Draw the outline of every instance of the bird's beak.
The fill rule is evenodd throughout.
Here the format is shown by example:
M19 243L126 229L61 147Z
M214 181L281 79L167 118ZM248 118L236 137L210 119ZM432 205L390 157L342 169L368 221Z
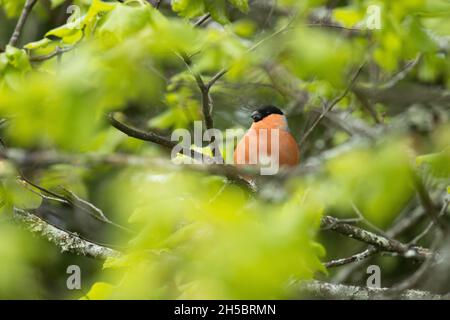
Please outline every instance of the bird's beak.
M257 122L261 120L262 119L262 115L257 111L255 111L251 114L251 118L255 121L253 122Z

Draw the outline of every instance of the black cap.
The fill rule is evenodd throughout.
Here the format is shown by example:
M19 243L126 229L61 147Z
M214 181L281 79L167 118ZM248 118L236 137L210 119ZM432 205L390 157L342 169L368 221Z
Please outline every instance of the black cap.
M251 118L252 118L254 122L257 122L272 114L278 114L283 115L283 112L278 108L272 105L266 105L268 106L264 106L256 110L251 114Z

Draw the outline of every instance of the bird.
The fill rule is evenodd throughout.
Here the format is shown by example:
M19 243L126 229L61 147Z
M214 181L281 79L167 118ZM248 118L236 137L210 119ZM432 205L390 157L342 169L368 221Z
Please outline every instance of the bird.
M280 167L293 167L299 164L300 156L300 152L298 144L289 129L287 120L284 114L278 107L271 105L264 105L250 114L253 122L250 128L236 146L234 154L234 161L235 165L255 165L260 166L267 161L267 158L272 159L277 162Z

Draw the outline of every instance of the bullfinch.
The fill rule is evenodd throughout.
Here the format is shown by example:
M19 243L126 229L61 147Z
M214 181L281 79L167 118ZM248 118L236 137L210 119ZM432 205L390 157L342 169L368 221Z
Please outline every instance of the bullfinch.
M290 132L286 118L280 109L269 104L258 109L251 114L253 122L250 128L237 145L234 154L234 163L237 165L262 165L266 165L268 161L277 161L280 167L284 166L291 167L295 166L299 163L300 153L298 145L295 139Z

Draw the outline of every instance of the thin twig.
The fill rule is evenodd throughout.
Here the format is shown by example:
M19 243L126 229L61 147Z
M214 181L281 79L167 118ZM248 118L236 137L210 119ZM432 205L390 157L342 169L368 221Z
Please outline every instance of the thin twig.
M261 45L267 41L280 34L290 29L290 27L294 20L295 20L296 14L295 14L287 24L283 27L273 33L262 39L249 48L248 48L246 52L249 53L255 50ZM205 84L205 87L209 88L209 89L221 78L229 71L231 67L227 67L222 69L213 76L207 84Z
M332 230L350 238L372 245L382 251L393 252L407 258L411 258L419 260L423 260L435 254L428 249L416 246L410 246L393 239L373 233L356 226L340 222L339 219L329 216L324 216L321 221L321 226L322 230Z
M68 195L66 196L60 195L43 187L36 184L28 179L21 173L20 174L19 180L25 184L29 190L40 196L44 199L56 201L61 202L79 209L88 214L95 219L99 221L120 229L129 233L134 233L134 231L128 228L118 224L112 221L105 216L101 210L92 204L82 199L72 192L63 187L60 188ZM30 186L42 192L35 192L27 186ZM45 194L50 195L50 197L45 195Z
M212 16L210 15L212 14L208 13L199 18L199 20L198 20L194 23L194 27L198 27L200 26L208 20Z
M72 50L77 46L75 45L73 45L73 46L61 48L62 47L57 46L54 51L48 54L40 56L36 56L30 57L30 61L33 62L42 62L53 58L54 57L58 56L58 58L61 54L66 53Z
M207 88L211 89L212 86L221 78L229 71L226 69L222 69L213 76L206 85Z
M190 148L188 154L183 154L197 160L203 160L203 163L199 164L201 166L205 165L210 173L222 175L231 181L235 182L245 187L252 192L256 191L254 183L242 175L235 166L227 165L215 165L215 160L207 155L196 151ZM131 137L145 141L149 141L157 144L169 149L173 149L179 143L175 141L172 141L168 138L160 135L154 132L144 132L138 129L132 127L118 120L114 116L114 112L107 115L110 121L110 122L115 128Z
M162 4L163 0L158 0L155 5L155 9L159 9L161 4Z
M317 126L327 113L333 109L335 105L341 101L349 92L353 87L358 77L366 63L367 62L363 62L359 67L353 76L349 84L345 90L329 104L326 108L317 118L311 126L305 133L301 140L299 144L301 147L312 132Z
M325 268L330 268L337 267L351 263L362 261L367 258L376 253L378 251L371 248L374 248L372 247L361 252L345 258L337 259L324 263Z
M423 53L418 53L416 57L411 61L406 64L404 68L400 70L392 76L389 80L378 86L379 89L387 89L391 88L406 77L409 73L420 61L423 55Z
M438 210L439 210L435 205L432 200L421 178L417 174L413 173L413 178L415 187L421 204L425 211L433 222L439 227L441 231L445 233L448 229L447 225L442 222L440 218L440 214Z
M424 276L430 268L434 262L434 259L428 258L421 265L413 274L406 279L392 287L391 290L393 293L397 294L405 290L413 287L419 283L419 282ZM430 250L436 250L438 246L442 239L442 233L437 233Z
M178 141L173 141L169 138L158 134L156 132L150 131L145 132L139 129L133 127L120 121L115 117L115 113L109 113L108 118L112 126L129 136L140 140L152 142L166 148L171 149L178 145ZM185 155L194 159L213 160L208 156L203 154L196 151L192 149L189 149L189 154Z
M213 108L213 101L211 96L210 91L215 82L222 76L226 73L226 69L223 73L220 72L216 75L207 83L204 82L202 76L198 72L194 72L191 67L191 62L190 56L184 53L180 54L175 54L183 61L186 66L188 70L194 77L201 94L201 98L202 112L206 130L214 129L214 122L212 114ZM215 136L211 136L211 141L215 146L212 150L212 154L217 163L224 163L224 159L220 152L217 141Z
M387 237L387 234L381 229L376 226L365 218L361 211L359 209L355 204L356 203L352 202L351 203L352 208L357 215L364 224L376 231L382 235Z
M25 4L18 21L14 31L9 41L9 45L12 46L16 46L22 33L22 32L30 13L37 2L37 0L26 0Z
M121 254L117 251L108 247L86 240L77 234L59 228L45 221L36 215L26 210L14 208L14 219L22 224L29 230L42 236L60 248L62 252L69 252L75 254L102 260L113 257L119 257Z
M97 207L93 204L83 199L78 196L73 192L63 187L60 188L66 193L66 198L69 202L69 203L78 208L89 214L90 216L99 221L110 225L127 232L133 234L136 232L129 228L123 226L110 220L103 212L100 208Z
M112 126L131 137L141 140L146 141L152 142L167 148L172 148L176 146L177 142L173 141L167 137L162 136L152 131L145 132L139 129L133 127L120 121L115 117L116 113L109 113L108 118Z
M348 268L345 269L340 272L335 280L338 282L342 282L346 280L357 268L361 266L362 261L376 254L380 251L377 247L373 246L368 246L365 250L350 257L334 260L327 263L331 267L340 266L348 264ZM426 215L424 211L419 207L411 212L407 210L405 215L400 215L401 217L386 233L389 237L394 238L408 230L411 226L415 225ZM356 258L360 258L357 261ZM354 264L349 264L354 262ZM342 263L347 262L349 263Z
M339 24L322 22L312 22L314 23L310 23L306 24L306 26L311 27L321 27L325 28L336 29L346 31L351 35L360 35L364 36L368 34L369 34L370 30L362 29L354 27L353 28L340 25Z
M414 245L416 244L431 231L434 226L436 225L434 220L432 220L422 232L409 242L410 245ZM444 204L440 212L438 217L439 219L443 217L444 216L449 205L449 201L445 199Z
M87 153L79 154L73 153L69 154L46 150L26 151L22 149L11 149L4 151L0 151L0 156L11 161L19 166L26 167L32 167L35 169L39 167L46 167L57 164L69 164L75 166L85 166L94 167L99 165L122 166L159 167L169 170L186 169L193 171L223 176L230 180L243 186L253 192L256 191L254 183L243 176L251 176L250 172L240 172L239 169L231 165L214 165L209 160L202 164L194 165L190 165L186 164L176 165L166 159L161 158L145 157L128 154L107 154Z

